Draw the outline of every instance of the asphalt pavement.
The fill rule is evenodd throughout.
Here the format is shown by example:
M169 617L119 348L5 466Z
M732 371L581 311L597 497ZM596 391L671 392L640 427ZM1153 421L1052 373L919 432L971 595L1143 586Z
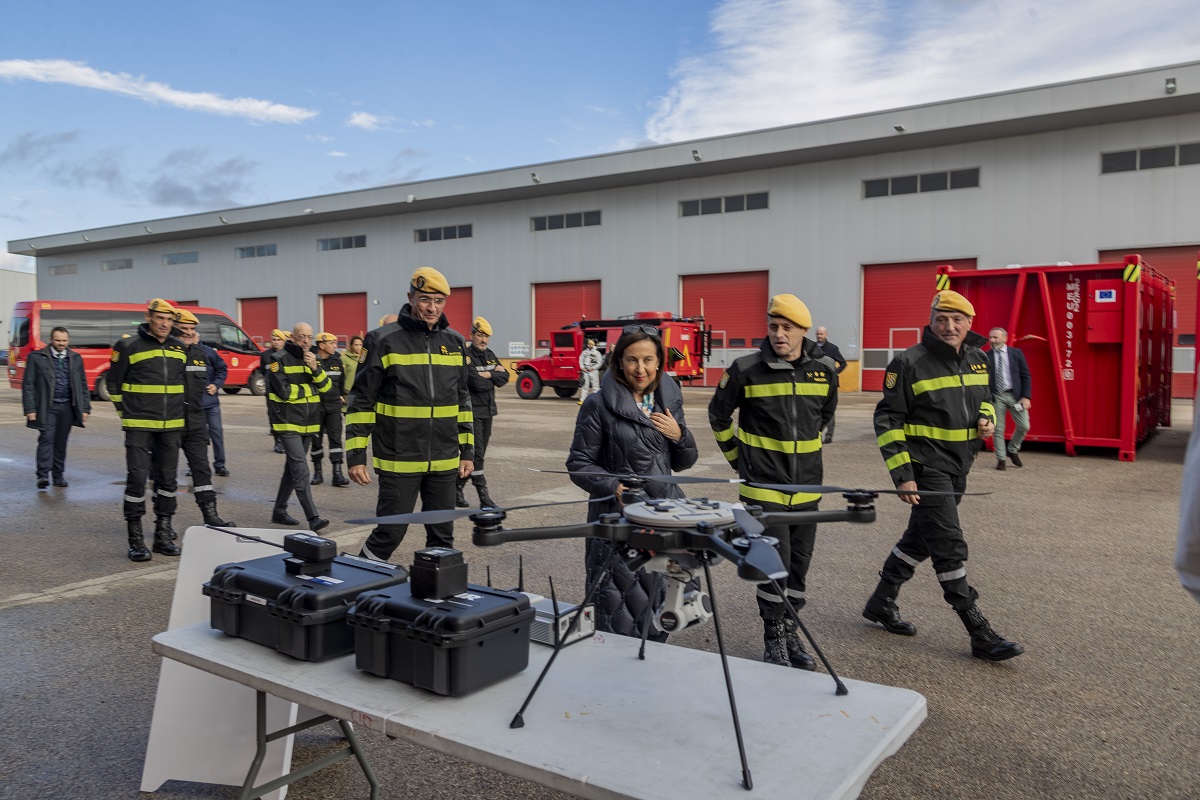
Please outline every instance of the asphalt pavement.
M987 452L978 457L968 488L991 495L963 498L961 513L971 550L968 571L982 609L1000 633L1025 645L1025 655L997 665L971 658L967 635L943 599L931 569L924 565L898 598L903 614L920 628L917 637L892 636L859 616L884 558L904 528L908 508L895 498L880 498L874 524L833 523L820 527L803 619L842 676L913 689L928 699L929 717L907 743L875 772L862 793L863 798L1192 798L1200 796L1200 607L1180 589L1172 567L1183 457L1191 424L1191 403L1174 405L1174 427L1159 431L1139 448L1136 462L1120 462L1112 450L1090 450L1068 458L1060 446L1031 444L1022 452L1025 468L997 472ZM166 626L177 560L158 555L144 565L128 562L121 508L124 480L123 439L112 407L99 403L86 429L72 432L67 466L68 488L35 489L35 432L24 428L19 392L0 388L0 485L5 486L0 568L0 798L136 798L160 666L149 639ZM576 499L583 496L564 476L529 471L563 468L578 406L573 399L519 400L510 387L502 388L487 469L492 497L501 504ZM360 736L388 798L561 798L565 795L365 730ZM263 400L244 393L222 397L230 478L216 478L221 515L246 527L267 527L284 458L271 452ZM527 589L547 594L550 575L561 598L577 601L582 594L582 540L473 547L465 522L456 531L475 582L515 586L521 556ZM872 394L844 394L834 442L824 450L826 483L844 486L889 487L871 427ZM730 654L756 660L763 653L752 588L725 566L714 569ZM375 487L333 487L313 487L319 512L336 522L324 533L355 552L370 528L340 522L374 513ZM366 783L351 760L302 781L289 790L291 799L367 797ZM689 708L726 703L722 675L689 675L680 681L678 714L663 720L663 749L671 748L670 727L689 724ZM725 477L732 474L707 430L705 407L712 390L685 389L686 412L700 444L701 460L688 474ZM340 741L329 726L297 736L296 764L338 748ZM577 522L583 513L574 506L513 512L510 526ZM235 788L168 782L154 798L236 798ZM706 624L671 638L676 644L715 651L714 628ZM181 492L176 529L202 522L193 499ZM405 564L424 541L423 530L414 529L393 560ZM708 491L715 499L736 500L731 486ZM603 741L579 758L604 758ZM735 750L720 756L738 770Z

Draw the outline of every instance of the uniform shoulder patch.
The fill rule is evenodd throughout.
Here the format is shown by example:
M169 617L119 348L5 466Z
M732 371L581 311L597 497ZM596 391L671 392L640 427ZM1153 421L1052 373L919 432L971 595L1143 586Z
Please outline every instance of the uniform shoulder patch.
M271 372L279 372L279 361L271 361L269 368Z
M895 388L898 378L898 373L890 371L886 373L884 382L887 389L891 389Z
M727 385L729 381L729 376L727 371L722 376L722 377L719 383L719 388L724 389Z
M119 352L114 349L111 354L110 359L112 362L116 362L119 360L120 356Z

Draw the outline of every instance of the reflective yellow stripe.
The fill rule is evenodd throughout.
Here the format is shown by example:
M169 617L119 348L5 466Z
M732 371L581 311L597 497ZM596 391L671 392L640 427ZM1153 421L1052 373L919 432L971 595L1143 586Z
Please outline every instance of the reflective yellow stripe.
M373 411L367 411L363 412L356 412L347 414L346 419L347 425L362 424L374 424L376 421L376 413Z
M989 378L987 373L972 373L963 376L963 382L965 386L980 385L989 385Z
M1123 272L1123 280L1126 282L1136 282L1140 279L1141 263L1127 264Z
M280 432L293 432L301 434L313 434L320 431L320 425L310 425L306 426L284 423L273 423L272 430Z
M321 402L321 397L313 395L297 396L293 398L285 399L280 397L274 393L270 393L268 398L272 401L284 404L304 404ZM297 387L293 386L292 388L294 392Z
M347 439L344 446L347 451L354 450L365 449L368 445L369 441L369 437L352 437L354 438Z
M901 441L905 441L905 434L903 430L899 429L894 429L885 432L877 438L878 445L882 447L894 442Z
M463 354L459 353L443 355L441 354L415 353L410 354L388 353L381 358L382 365L386 368L390 366L407 366L431 364L438 366L452 366L459 367L463 366Z
M458 470L459 458L436 460L431 462L423 461L394 461L375 457L373 461L374 467L379 470L397 473L419 473Z
M917 436L944 441L957 442L968 441L978 437L977 428L959 429L948 429L931 426L904 424L904 432L906 436Z
M375 413L388 417L412 419L449 418L459 416L459 409L458 405L436 406L399 406L377 403L375 407Z
M750 446L789 454L818 452L821 448L822 443L820 437L809 440L792 441L788 440L779 440L753 434L740 430L737 435L740 441Z
M898 454L886 460L886 465L889 471L893 470L903 465L911 463L911 458L909 453L906 451Z
M733 439L735 432L734 428L732 425L724 430L713 432L717 442L724 442Z
M775 383L745 386L744 393L747 398L756 397L791 396L795 395L802 396L829 396L829 384L792 382Z
M147 351L131 354L128 359L131 365L147 360L160 357L167 358L174 358L186 363L186 357L182 352L178 351L162 349L156 349Z
M143 428L149 431L170 431L170 429L184 427L184 421L180 420L137 420L125 419L121 421L121 428Z
M727 461L731 462L737 459L738 455L738 449L736 446L730 449L722 451L724 456L726 457Z
M811 493L797 493L791 494L763 488L739 485L739 494L742 498L785 505L796 505L816 501L821 498L821 494Z
M446 355L434 354L431 357L433 365L444 366L455 366L459 367L463 366L464 360L463 353L459 353Z
M184 387L182 384L170 385L162 385L122 384L122 392L127 392L145 394L180 394L184 393Z
M310 371L306 365L284 365L282 371L285 373L303 373Z
M986 416L994 419L996 415L995 406L992 404L985 401L981 403L980 410L981 416Z
M460 423L473 422L474 419L472 410L457 411L457 421Z
M919 395L929 391L951 388L961 387L963 384L958 375L953 376L946 376L914 382L912 386L913 395Z
M458 438L459 444L469 444L473 446L474 440L473 433L459 433Z
M118 404L122 403L122 395L118 394L110 394L110 401L114 403L114 404Z

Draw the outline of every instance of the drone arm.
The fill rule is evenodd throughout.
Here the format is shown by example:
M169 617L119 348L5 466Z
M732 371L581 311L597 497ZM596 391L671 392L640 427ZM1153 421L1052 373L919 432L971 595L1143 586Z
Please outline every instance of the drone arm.
M873 506L852 506L845 509L784 512L763 512L759 518L764 526L770 527L775 525L838 522L869 523L875 520L876 514Z
M528 528L508 530L491 530L475 526L472 539L475 546L492 546L511 542L548 540L591 537L596 538L610 538L602 533L606 527L593 523L538 528Z

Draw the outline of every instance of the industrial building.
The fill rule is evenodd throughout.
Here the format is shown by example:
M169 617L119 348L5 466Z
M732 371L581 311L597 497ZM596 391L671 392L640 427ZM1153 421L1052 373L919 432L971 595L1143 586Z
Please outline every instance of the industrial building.
M1200 61L1185 64L575 159L11 241L8 252L36 256L39 299L127 301L158 296L223 308L257 339L301 319L344 337L374 327L381 316L399 310L413 268L427 264L444 272L454 288L447 315L464 332L475 314L487 316L496 332L492 346L502 356L520 356L548 346L549 331L573 321L653 310L704 316L713 329L712 366L717 368L758 345L769 295L787 291L801 296L853 364L843 387L878 389L890 354L916 342L941 263L960 269L1001 269L1014 265L1118 261L1133 252L1176 281L1175 397L1194 393L1196 270L1200 226ZM1000 324L1004 320L977 320L977 328Z

